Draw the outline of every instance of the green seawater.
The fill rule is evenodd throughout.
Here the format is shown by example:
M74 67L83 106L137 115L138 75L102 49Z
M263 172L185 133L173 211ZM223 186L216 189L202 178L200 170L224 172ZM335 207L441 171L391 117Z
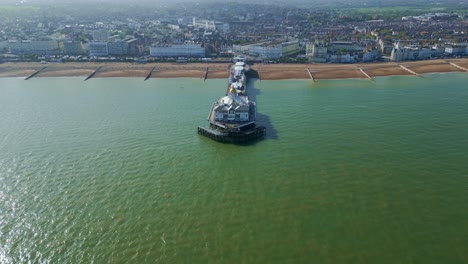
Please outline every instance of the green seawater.
M267 129L267 139L246 145L225 145L197 135L197 126L204 125L212 102L225 92L226 80L164 79L109 78L84 81L80 78L33 78L27 81L17 78L0 78L0 263L392 263L468 263L468 75L461 73L427 75L423 78L407 76L377 78L374 82L366 80L332 80L315 83L306 80L262 81L250 82L250 88L258 106L258 119Z

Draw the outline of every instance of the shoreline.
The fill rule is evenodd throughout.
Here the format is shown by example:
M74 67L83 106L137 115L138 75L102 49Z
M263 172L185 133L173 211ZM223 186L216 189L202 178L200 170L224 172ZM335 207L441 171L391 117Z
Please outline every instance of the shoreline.
M195 78L204 79L207 72L207 79L220 79L228 77L228 69L230 63L189 63L185 64L171 63L152 63L142 64L113 62L101 63L85 62L51 63L46 64L26 62L19 62L15 63L0 63L0 78L13 77L27 77L35 74L33 78L48 77L77 77L86 78L92 74L92 78L101 78L124 77L145 78L151 73L150 78ZM250 67L257 72L261 80L310 79L318 80L337 79L371 79L375 77L399 75L416 75L428 73L463 72L468 72L468 59L441 59L418 61L386 62L382 63L336 64L323 64L319 63L301 64L254 64Z

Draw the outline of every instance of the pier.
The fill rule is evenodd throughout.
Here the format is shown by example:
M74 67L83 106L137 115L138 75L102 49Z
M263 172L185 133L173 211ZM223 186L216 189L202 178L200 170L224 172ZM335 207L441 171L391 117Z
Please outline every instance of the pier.
M93 77L103 66L100 66L94 70L90 75L86 77L85 81Z
M225 96L212 103L210 111L207 117L208 126L199 126L197 129L198 134L222 143L244 143L265 137L266 133L266 126L256 126L256 104L247 97L247 93L248 86L247 84L248 78L257 78L258 72L250 72L247 77L246 71L252 70L242 61L239 61L229 67L229 73ZM207 66L205 74L205 81L209 70Z
M145 81L149 79L150 77L151 79L151 76L156 67L153 67L149 72L144 80Z
M315 80L309 68L307 68L307 71L309 75L311 80L314 82L315 82Z
M457 68L465 71L468 72L468 69L465 68L452 62L448 62L449 64Z
M360 73L363 73L369 80L373 81L373 78L369 75L361 68L358 69L362 72Z
M27 80L35 76L41 72L42 71L46 69L47 67L48 66L44 67L28 76L28 77L25 78L25 80Z
M252 130L244 131L236 131L222 132L217 130L204 127L198 127L198 134L202 135L216 141L223 143L243 143L263 138L266 134L266 127L260 126Z
M409 69L402 65L399 65L399 67L400 67L404 70L412 74L417 76L422 77L421 75Z

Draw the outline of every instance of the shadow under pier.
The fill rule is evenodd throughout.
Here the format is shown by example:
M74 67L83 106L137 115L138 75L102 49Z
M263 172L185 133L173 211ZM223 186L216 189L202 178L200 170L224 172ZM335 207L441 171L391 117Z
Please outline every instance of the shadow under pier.
M266 135L265 139L278 139L278 135L277 131L272 124L271 118L267 115L258 111L258 108L256 114L256 119L258 126L262 126L266 127ZM257 88L255 84L259 79L259 73L251 68L246 74L248 79L247 88L247 94L249 99L257 103L257 96L261 94L261 91ZM260 107L261 109L261 104Z

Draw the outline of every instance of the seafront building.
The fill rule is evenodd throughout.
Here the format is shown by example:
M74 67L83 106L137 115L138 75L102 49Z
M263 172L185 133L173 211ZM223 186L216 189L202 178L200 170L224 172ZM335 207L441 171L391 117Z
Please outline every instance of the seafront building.
M67 40L63 41L51 40L9 40L4 43L4 48L8 49L9 53L16 55L41 55L43 56L64 54L67 55L81 55L89 50L89 55L92 56L110 56L108 55L122 56L130 54L133 55L138 55L141 51L137 44L137 39L130 37L124 40L118 39L112 39L109 41L92 41L84 45L81 41L75 41Z
M64 50L64 54L71 55L78 55L83 54L84 50L83 46L81 42L82 41L65 41L63 44Z
M263 42L245 45L233 45L233 51L238 53L247 54L251 56L263 59L278 59L284 57L295 55L299 53L299 41L290 41L286 42L280 41L267 41Z
M385 40L379 37L377 38L377 42L380 48L380 51L384 54L390 54L394 47L394 46L391 41Z
M395 45L391 53L390 60L393 61L416 60L420 60L429 59L436 57L440 57L444 55L453 56L463 56L468 55L468 43L461 43L447 44L446 46L436 45L429 47L422 47L415 45L410 45L402 46L399 40Z
M335 52L341 51L344 52L363 52L363 47L355 42L349 41L332 41L330 47L330 51Z
M363 53L362 57L362 61L365 62L370 62L378 60L381 56L381 54L380 50L376 49L371 49L373 50L368 50L367 52Z
M91 42L87 45L89 45L89 55L92 56L107 56L109 55L108 44L107 42Z
M367 48L364 44L353 42L341 41L337 41L329 43L317 40L312 43L306 44L306 56L310 62L317 62L322 63L326 62L339 63L353 63L358 61L369 62L377 60L380 58L381 54L379 50L370 45Z
M249 55L263 59L278 59L282 57L282 51L281 46L277 45L250 45L248 49L248 53Z
M330 54L328 58L328 62L335 63L353 63L357 61L357 56L347 53L345 54Z
M444 51L446 54L462 56L464 55L468 55L468 43L452 43L454 44L449 44L445 47Z
M108 49L108 54L111 55L118 55L116 56L126 55L128 52L128 42L123 40L117 39L118 40L114 40L107 43Z
M143 47L140 45L138 45L138 40L137 38L129 37L130 38L126 38L123 40L127 42L128 50L127 49L128 55L138 55L143 52Z
M200 44L179 44L181 45L174 44L170 45L164 44L155 45L150 47L150 56L157 57L198 57L200 58L205 57L206 53L205 47Z
M314 43L310 43L306 44L306 57L309 58L309 61L314 62L326 62L327 60L328 47L324 41L315 41Z
M11 54L20 55L54 55L59 53L60 49L59 42L54 40L9 40L8 45L9 50Z
M88 47L89 45L89 55L92 56L124 56L129 54L134 55L139 55L140 51L137 45L137 39L129 37L123 40L122 39L110 38L109 41L105 41L99 42L95 41L89 42Z
M439 56L440 54L439 50L436 47L435 49L427 47L422 47L414 45L410 45L402 46L399 40L395 45L391 53L390 60L393 61L417 60L429 59L435 56Z

